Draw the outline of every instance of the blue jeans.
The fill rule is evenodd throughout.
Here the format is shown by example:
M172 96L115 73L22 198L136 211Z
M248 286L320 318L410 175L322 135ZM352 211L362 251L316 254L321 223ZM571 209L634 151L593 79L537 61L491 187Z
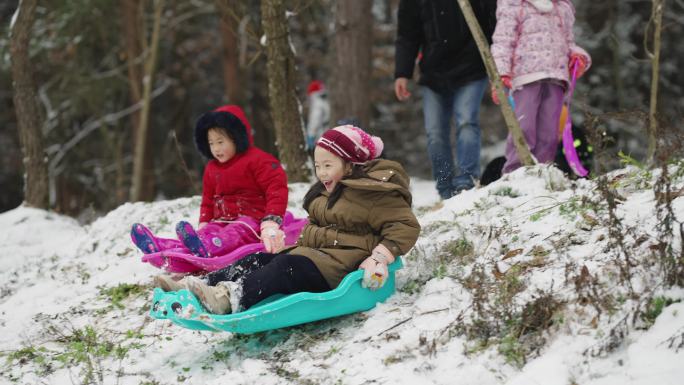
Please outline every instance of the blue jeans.
M428 87L422 86L424 117L427 138L428 152L432 163L433 177L436 181L436 187L442 199L447 199L464 189L471 189L474 185L474 180L479 178L480 172L480 160L481 138L479 119L479 112L481 103L487 84L487 78L473 81L455 89L445 92L436 92ZM456 162L454 166L453 151L450 137L451 131L451 120L455 117L456 131Z

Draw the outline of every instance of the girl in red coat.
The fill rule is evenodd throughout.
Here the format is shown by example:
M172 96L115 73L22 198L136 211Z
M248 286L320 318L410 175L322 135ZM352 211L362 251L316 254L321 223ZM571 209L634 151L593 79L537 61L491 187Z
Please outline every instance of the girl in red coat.
M260 242L260 233L266 251L276 253L284 247L284 232L280 229L288 200L287 176L276 158L254 146L251 127L240 106L228 105L202 115L195 126L195 143L200 153L209 160L204 170L203 191L197 232L190 223L181 220L176 227L177 240L155 237L145 225L137 223L132 226L131 237L135 245L144 253L153 253L163 250L184 247L197 256L208 257L224 255L245 244Z

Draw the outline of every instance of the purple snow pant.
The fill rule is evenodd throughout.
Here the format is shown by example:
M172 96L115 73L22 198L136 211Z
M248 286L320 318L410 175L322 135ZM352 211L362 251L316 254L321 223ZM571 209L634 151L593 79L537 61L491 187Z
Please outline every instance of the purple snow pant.
M530 150L539 163L546 163L554 160L558 143L559 121L564 93L563 87L555 81L547 80L541 80L526 85L513 93L515 105L515 113ZM506 162L503 168L503 173L509 173L520 167L521 163L511 135L509 134L507 139L506 150Z
M196 230L198 235L210 256L218 256L227 254L241 246L248 244L261 242L257 235L260 230L260 224L253 218L244 216L237 219L231 223L210 222L200 230ZM182 242L177 239L162 238L154 236L160 251L178 248L185 248Z

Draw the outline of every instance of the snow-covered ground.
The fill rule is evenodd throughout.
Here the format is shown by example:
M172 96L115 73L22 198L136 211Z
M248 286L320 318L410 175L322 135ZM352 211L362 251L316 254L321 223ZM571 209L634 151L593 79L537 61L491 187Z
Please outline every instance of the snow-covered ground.
M663 288L662 272L655 254L659 240L652 183L657 175L633 168L612 172L610 181L620 199L616 213L622 221L621 233L630 265L607 229L608 213L593 181L570 181L553 168L539 167L519 170L486 187L469 191L440 203L431 181L413 181L414 207L423 229L418 245L404 258L405 266L398 274L398 291L388 301L367 312L254 335L241 335L192 331L148 317L152 277L160 271L139 261L141 254L132 246L128 233L132 222L143 222L162 235L172 236L175 223L183 218L196 221L199 197L149 203L127 203L85 227L70 218L24 207L0 214L0 373L0 383L41 384L471 384L569 385L682 384L684 367L684 290ZM296 215L305 215L300 207L307 185L292 184L290 208ZM672 205L678 220L684 219L684 198L676 198ZM672 187L676 192L684 186L680 175ZM681 240L676 234L671 245L681 251Z

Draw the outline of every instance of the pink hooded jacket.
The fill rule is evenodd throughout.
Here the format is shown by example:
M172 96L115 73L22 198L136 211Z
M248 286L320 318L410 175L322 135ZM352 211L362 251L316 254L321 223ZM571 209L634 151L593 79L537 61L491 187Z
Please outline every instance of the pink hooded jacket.
M575 9L570 0L498 0L496 14L497 20L491 51L500 74L511 76L513 90L522 86L543 79L557 79L567 84L569 80L569 62L571 54L579 54L585 57L588 70L591 64L591 58L587 52L575 44L573 30Z

